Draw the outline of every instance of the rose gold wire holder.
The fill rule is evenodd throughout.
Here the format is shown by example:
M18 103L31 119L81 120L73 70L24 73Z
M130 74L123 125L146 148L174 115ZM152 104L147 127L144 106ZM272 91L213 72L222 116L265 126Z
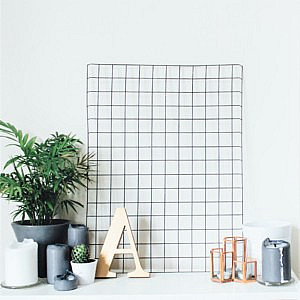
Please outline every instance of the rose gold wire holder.
M245 261L246 257L247 250L247 238L242 237L238 236L235 236L231 237L224 237L223 244L224 252L228 251L232 251L233 253L233 258L234 262L236 260Z
M230 282L233 280L233 276L232 272L233 268L233 252L230 251L226 252L221 248L214 248L210 250L210 277L212 281L222 283ZM215 266L218 266L218 270L215 269Z
M243 283L247 283L256 282L257 278L257 261L254 259L247 257L245 261L239 261L237 260L233 261L233 281Z
M257 260L247 257L247 238L238 236L234 236L232 237L225 237L223 241L223 248L215 248L211 249L210 254L211 265L210 274L211 280L217 282L221 283L233 281L238 282L244 283L255 282L257 277ZM218 266L218 271L215 270L215 266ZM217 259L220 262L216 263Z

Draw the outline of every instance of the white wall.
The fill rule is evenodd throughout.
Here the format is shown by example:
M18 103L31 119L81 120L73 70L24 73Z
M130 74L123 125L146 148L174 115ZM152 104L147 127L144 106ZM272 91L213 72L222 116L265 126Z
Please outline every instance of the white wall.
M290 220L293 224L293 266L300 276L300 201L299 196L300 164L299 160L300 148L299 122L300 112L300 1L258 0L175 0L130 0L126 1L82 0L2 0L2 80L0 117L33 134L43 138L54 131L73 132L86 141L85 80L86 64L91 62L102 63L172 63L179 64L240 63L244 65L245 85L244 110L245 220L249 221L262 218ZM1 202L1 245L11 238L9 208L7 203ZM1 162L5 161L9 151L1 147Z

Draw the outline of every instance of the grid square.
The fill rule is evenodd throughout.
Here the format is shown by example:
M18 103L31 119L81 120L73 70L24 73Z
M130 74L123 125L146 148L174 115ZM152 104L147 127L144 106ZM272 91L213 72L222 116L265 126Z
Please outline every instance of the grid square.
M152 117L152 110L148 108L150 107L141 107L140 105L139 110L139 118L142 119L151 119Z
M142 170L143 174L151 174L151 162L149 161L139 161L139 172L140 174Z
M114 92L118 92L125 91L125 79L121 78L120 80L120 78L116 78L115 80L114 78L113 85L113 90Z
M154 175L156 176L152 176L152 187L155 188L160 188L158 189L164 188L164 181L165 175Z
M97 91L99 87L99 79L97 78L91 78L91 76L88 80L88 88L90 92L95 91Z
M167 76L167 67L163 66L154 66L153 75L154 78L161 78L165 80L165 79Z
M166 244L165 249L165 253L166 257L177 257L178 255L178 249L177 244Z
M138 157L139 159L144 161L145 160L150 161L151 159L151 149L147 147L148 148L139 148L138 151L136 158Z
M197 65L199 66L194 66L194 78L206 78L207 74L207 66L204 65L202 66Z
M179 256L180 258L185 257L191 257L192 248L190 244L180 244L179 247ZM186 267L186 271L190 270L190 266L187 265L190 263L190 260L187 260L185 261L187 266ZM184 265L182 265L182 268L184 268Z
M144 65L142 66L140 66L140 77L143 78L151 78L153 76L153 72L154 66Z
M128 92L135 92L139 90L139 86L140 84L139 79L135 78L128 78L126 81L126 88Z
M167 80L166 85L166 92L176 93L179 100L179 93L178 93L180 90L180 84L179 86L180 81L177 79L171 79L171 78Z
M137 133L129 132L125 134L126 142L126 147L137 147L138 145L138 135ZM119 144L119 146L123 146L125 144ZM115 146L117 146L116 144Z
M164 207L164 190L162 189L160 190L153 190L152 192L153 202L158 202L152 204L152 211L153 215L161 215L165 208ZM162 228L164 227L162 224Z
M154 215L152 217L152 229L163 230L164 226L164 216L160 216ZM157 242L159 242L158 240Z
M153 91L155 92L159 92L164 93L166 88L165 83L165 79L153 79ZM164 95L162 95L163 97L162 96L163 101L159 103L161 104L159 105L163 105L164 103ZM158 103L156 102L154 102L154 105L158 105Z
M194 229L192 232L192 238L194 243L204 243L205 239L205 226L204 217L194 217Z
M89 104L90 108L92 106L97 106L99 102L100 101L99 96L97 92L93 93L94 92L89 92ZM106 99L107 99L107 103L102 103L108 105L110 104L110 97L102 97Z
M208 106L218 105L220 97L220 94L216 92L212 91L210 92L205 94L205 104Z
M139 105L151 106L152 105L153 97L152 99L152 94L150 93L145 93L141 92L136 94L138 99L138 100L136 104L136 105L140 104Z
M149 133L139 133L138 138L138 142L140 147L144 146L145 147L149 147L151 144L151 134ZM137 147L137 144L136 145Z
M181 92L180 100L180 104L186 106L192 106L193 104L193 98L194 94L189 91L190 92L184 93L186 92Z
M191 189L180 189L179 192L179 202L191 202L192 197L192 193ZM190 183L188 179L187 184L190 185L191 183L191 181Z
M218 90L219 84L219 80L217 79L207 79L206 82L206 91L209 92L214 92Z
M158 147L152 148L152 157L153 161L156 160L161 160L159 161L163 160L163 159L165 155L165 149L166 148L162 147L156 146ZM162 165L161 162L160 165Z
M154 258L159 257L159 258L163 258L164 256L164 245L160 245L154 244L152 246L152 254Z
M127 106L125 111L126 115L126 118L131 119L137 119L138 117L138 107L134 106ZM124 114L122 110L121 108L119 113L120 117L124 116ZM121 114L123 113L123 115Z
M181 79L180 82L180 92L190 92L192 89L192 83L193 83L191 79Z
M150 79L141 78L139 81L139 87L141 92L149 92L153 90L153 81L154 80Z
M165 135L166 135L165 130L165 120L155 120L154 122L153 120L153 124L152 126L154 134L156 132L163 132L164 134Z
M207 66L206 74L207 78L218 78L219 74L219 70L220 66L215 65L215 66L210 65L212 66Z
M142 188L150 188L151 186L151 175L139 175L139 187Z
M145 189L139 188L138 190L139 194L139 197L140 201L147 202L151 202L151 190L149 189Z
M177 188L173 188L167 187L166 192L166 202L176 202L177 204L178 200L178 190ZM169 177L168 175L167 177Z
M138 186L138 175L127 175L125 178L125 187L128 188L137 188Z
M194 79L193 82L193 91L197 93L198 92L203 92L204 94L206 87L206 81L203 77L203 79ZM198 105L200 104L198 101Z
M172 106L168 106L166 109L166 118L169 119L177 119L178 117L179 111L178 107Z
M139 204L139 213L142 215L147 216L145 215L149 216L150 215L151 207L151 203L149 202L142 202L140 203ZM146 228L148 228L147 226Z
M178 94L174 93L168 93L167 91L166 96L166 105L169 106L178 106Z
M166 215L176 215L178 214L178 210L179 208L178 203L172 203L174 202L168 203L168 201L165 205L167 206L165 206L166 208Z
M180 118L183 119L192 119L192 107L181 107L179 111L180 113Z
M184 79L188 78L186 79L191 79L193 75L194 69L194 67L192 66L181 66L180 69L180 78Z
M193 96L193 103L194 107L201 107L205 106L206 102L206 98L207 96L204 92L202 93L194 93ZM196 92L195 90L194 92Z
M99 73L100 65L94 64L89 64L87 65L88 71L88 76L87 76L88 78L93 77L99 77Z
M242 65L169 66L137 65L100 65L94 64L88 66L87 82L89 138L89 152L96 152L95 162L100 162L90 174L94 182L88 184L87 223L90 227L93 252L97 255L102 245L116 207L126 207L140 254L142 265L151 272L176 272L207 271L209 264L209 249L219 245L221 239L224 235L240 232L243 211L242 160ZM113 266L118 271L134 267L132 260L119 256ZM126 235L121 241L121 245L129 245Z
M188 120L186 119L182 119L184 120L179 120L181 121L176 123L179 124L179 129L181 133L192 133L193 129L192 131L193 125L193 121L188 119ZM178 128L177 126L177 130L178 132Z

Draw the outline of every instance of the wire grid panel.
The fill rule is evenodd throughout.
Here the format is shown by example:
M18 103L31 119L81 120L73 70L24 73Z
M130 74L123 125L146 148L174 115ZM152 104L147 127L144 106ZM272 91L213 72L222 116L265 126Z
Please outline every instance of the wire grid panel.
M89 64L87 70L88 152L95 152L96 168L89 174L94 181L87 186L87 223L90 229L91 253L98 257L113 215L117 207L126 207L139 253L142 266L149 272L188 272L209 270L209 249L221 246L223 237L241 234L241 227L243 214L242 175L242 90L243 70L241 65L233 64L217 65L142 65ZM114 260L113 269L119 272L126 272L134 267L132 258L125 255L119 255ZM120 247L129 246L125 235L121 240Z

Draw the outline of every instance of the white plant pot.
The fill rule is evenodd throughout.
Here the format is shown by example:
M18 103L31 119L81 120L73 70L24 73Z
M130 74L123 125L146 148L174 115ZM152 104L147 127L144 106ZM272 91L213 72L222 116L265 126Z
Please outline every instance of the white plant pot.
M78 277L79 283L81 285L90 284L94 283L95 279L96 268L97 264L97 259L93 260L89 261L91 262L85 263L75 263L71 261L71 265L73 273Z
M261 268L262 246L262 242L267 238L275 240L284 240L290 243L291 239L291 224L287 222L277 221L261 221L257 222L252 222L243 224L243 234L247 239L247 256L257 259L258 266L257 267L258 275L261 275Z

